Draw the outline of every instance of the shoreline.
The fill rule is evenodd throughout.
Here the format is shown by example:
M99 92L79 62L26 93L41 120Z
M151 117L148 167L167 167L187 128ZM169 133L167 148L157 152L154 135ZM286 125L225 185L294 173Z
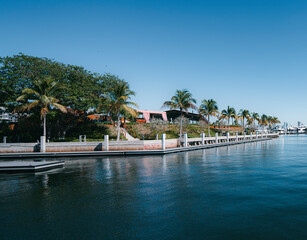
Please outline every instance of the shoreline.
M262 138L258 139L252 139L240 141L224 142L185 147L168 148L164 150L135 150L113 151L89 151L67 152L35 152L13 153L0 153L0 160L11 159L18 159L39 158L56 158L77 157L106 156L106 157L113 156L124 156L122 157L131 156L135 156L158 155L162 155L182 152L199 150L220 147L229 146L248 143L264 141L272 140L272 138Z

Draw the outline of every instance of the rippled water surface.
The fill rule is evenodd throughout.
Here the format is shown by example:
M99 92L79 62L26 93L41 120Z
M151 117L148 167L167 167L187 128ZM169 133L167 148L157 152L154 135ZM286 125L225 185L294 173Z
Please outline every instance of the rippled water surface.
M285 136L276 140L162 156L66 159L66 168L37 174L28 174L0 175L0 239L172 239L307 239L307 135Z

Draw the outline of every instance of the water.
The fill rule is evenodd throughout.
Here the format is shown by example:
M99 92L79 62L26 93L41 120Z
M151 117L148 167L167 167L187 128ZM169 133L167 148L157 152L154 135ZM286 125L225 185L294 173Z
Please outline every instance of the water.
M307 239L307 135L285 136L276 140L162 156L97 158L67 159L65 168L37 174L28 174L0 175L0 239L164 239Z

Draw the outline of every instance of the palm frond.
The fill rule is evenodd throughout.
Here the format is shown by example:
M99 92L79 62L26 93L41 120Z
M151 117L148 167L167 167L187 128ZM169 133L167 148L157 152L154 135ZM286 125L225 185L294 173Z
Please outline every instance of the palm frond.
M62 112L65 113L67 113L67 107L66 107L62 105L57 103L55 103L51 104Z
M138 112L134 109L126 105L123 105L122 107L126 112L130 113L133 117L137 117L138 116Z
M21 102L26 100L28 96L24 94L20 96L16 99L17 102Z
M22 89L22 93L29 95L33 95L37 97L40 97L40 94L36 91L32 89L27 88L23 90Z
M39 102L37 99L36 101L30 102L28 106L27 107L28 112L30 109L31 111L31 109L36 107L39 106Z

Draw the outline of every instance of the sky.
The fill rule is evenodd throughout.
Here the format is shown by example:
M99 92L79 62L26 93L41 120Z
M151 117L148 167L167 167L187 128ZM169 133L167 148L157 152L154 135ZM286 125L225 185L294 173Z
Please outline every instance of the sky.
M307 124L307 100L306 96L307 84L307 1L291 0L178 0L105 0L95 1L41 0L7 1L0 0L0 56L10 56L20 53L41 57L47 57L63 63L83 66L93 72L114 74L127 81L136 94L133 100L138 103L139 109L160 111L164 101L172 97L177 89L188 89L199 104L205 99L214 99L221 110L230 106L238 110L243 109L278 117L282 123L286 121L296 126L298 120Z

